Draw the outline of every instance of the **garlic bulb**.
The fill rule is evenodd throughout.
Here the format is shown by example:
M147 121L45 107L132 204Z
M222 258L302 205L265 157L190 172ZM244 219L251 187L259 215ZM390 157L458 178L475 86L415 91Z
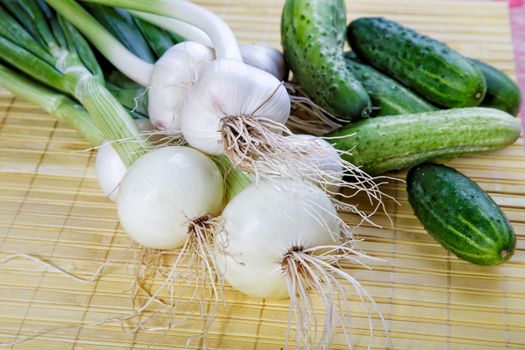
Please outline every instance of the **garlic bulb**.
M199 43L187 41L173 46L157 61L153 68L152 72L150 85L148 89L148 111L152 124L158 129L164 131L169 134L174 134L180 132L180 119L179 115L180 103L188 91L199 79L201 67L206 63L214 59L214 51L211 49Z
M227 124L234 119L238 119L241 124L248 119L254 121L256 117L261 117L282 125L286 122L290 112L290 100L286 89L275 77L261 70L247 65L237 60L219 59L210 63L203 69L200 79L183 100L181 108L181 130L188 143L193 147L206 153L217 155L226 153L225 134L229 131L233 131L234 126Z
M288 76L288 69L285 62L283 54L278 50L269 46L257 44L250 45L245 45L240 47L241 53L244 63L265 71L271 74L281 81L286 81Z

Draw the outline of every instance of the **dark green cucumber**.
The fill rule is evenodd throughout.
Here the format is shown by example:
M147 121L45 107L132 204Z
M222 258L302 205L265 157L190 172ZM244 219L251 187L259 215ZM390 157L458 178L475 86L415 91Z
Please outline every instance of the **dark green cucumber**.
M393 80L369 66L347 58L347 53L345 53L345 62L347 67L366 89L371 99L373 108L372 114L376 116L395 115L417 113L434 111L438 109L397 82Z
M510 223L496 203L474 182L454 169L442 165L432 164L422 164L410 169L407 178L407 189L409 201L416 215L426 230L445 248L460 258L472 263L480 265L497 265L505 262L513 255L516 243L516 236Z
M410 89L431 102L447 108L476 106L480 104L486 92L486 84L482 72L465 58L444 44L384 18L360 18L350 23L347 32L348 41L360 59L400 82Z
M329 134L327 140L333 144L337 149L352 153L344 155L345 159L372 175L405 168L438 158L456 157L462 154L495 150L511 144L520 136L520 125L516 118L503 111L487 108L475 107L473 108L451 109L425 113L378 117L364 120L350 124Z
M516 116L520 110L521 98L521 94L519 88L515 82L503 72L490 65L474 59L470 59L471 62L481 70L485 78L487 86L487 92L481 104L482 106L494 108L502 110Z
M287 62L294 74L294 78L313 101L326 110L337 117L347 120L355 120L369 115L371 103L370 98L363 87L348 70L345 65L343 55L344 37L346 22L346 12L344 0L287 0L282 14L281 33L284 55Z

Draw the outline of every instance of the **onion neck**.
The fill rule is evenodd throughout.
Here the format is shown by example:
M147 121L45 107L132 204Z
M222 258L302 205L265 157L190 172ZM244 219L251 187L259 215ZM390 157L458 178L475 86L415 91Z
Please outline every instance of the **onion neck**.
M211 40L216 51L217 58L227 58L242 61L242 58L238 44L232 31L223 20L209 10L189 2L180 0L175 1L165 0L81 0L86 2L97 3L103 5L119 7L131 10L140 11L162 16L167 16L185 22L202 30L208 35Z

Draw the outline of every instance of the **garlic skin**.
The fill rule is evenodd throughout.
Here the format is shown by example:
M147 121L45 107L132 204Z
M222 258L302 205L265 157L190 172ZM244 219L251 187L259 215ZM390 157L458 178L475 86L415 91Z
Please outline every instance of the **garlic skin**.
M214 51L208 47L196 42L186 41L173 46L157 61L153 68L150 83L148 90L148 112L152 123L156 128L169 134L175 134L180 132L180 103L186 94L199 79L201 68L204 64L212 61L215 57Z
M216 215L222 207L224 192L224 183L220 170L212 160L200 152L188 147L173 146L156 149L139 158L128 170L119 187L118 206L118 215L121 223L128 235L139 244L149 248L168 249L180 247L188 238L189 226L193 220L206 215Z
M263 117L284 125L289 117L291 105L289 96L285 88L280 81L270 74L236 60L228 59L218 59L206 65L201 72L201 76L197 83L188 93L182 102L180 111L181 115L181 130L188 143L193 147L206 153L216 155L225 153L221 131L221 120L226 117L231 116Z
M250 45L245 45L240 47L241 54L244 62L249 65L265 71L271 74L281 81L286 81L288 77L288 69L283 54L278 50L270 46L257 44Z
M224 274L225 280L236 289L248 295L263 298L281 299L290 297L286 279L286 274L281 264L287 253L292 249L304 250L316 247L338 244L339 223L336 211L328 196L316 187L304 183L283 179L263 180L246 188L231 200L222 213L224 228L216 238L217 246L216 261L219 268Z

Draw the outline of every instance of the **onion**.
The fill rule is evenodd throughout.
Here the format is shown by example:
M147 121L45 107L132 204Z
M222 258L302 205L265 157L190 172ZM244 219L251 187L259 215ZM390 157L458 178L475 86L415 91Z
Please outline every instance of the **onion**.
M99 186L103 193L111 200L115 202L117 200L118 192L118 186L125 174L127 169L117 152L115 151L110 142L105 141L98 149L96 157L96 173Z
M277 184L272 181L263 180L258 184L251 185L238 194L226 207L223 212L224 230L217 240L227 242L223 252L218 260L223 268L227 282L243 293L256 297L277 299L289 297L286 277L282 269L282 260L290 250L302 250L320 246L332 245L337 242L339 231L339 221L336 211L329 198L316 188L287 180L280 180ZM266 281L262 285L259 281Z
M369 307L376 311L386 327L383 317L370 295L353 276L340 268L338 264L345 260L355 264L361 264L366 255L355 249L353 239L339 243L340 229L346 231L346 227L339 217L329 197L321 190L309 184L280 179L275 181L263 180L248 187L237 195L225 208L222 215L224 229L216 236L216 264L227 282L240 291L254 297L275 299L290 298L289 324L287 340L292 316L296 317L296 347L329 349L336 329L340 327L345 335L348 346L352 348L349 292L345 284L352 286L367 312L371 335L373 335L373 327ZM308 290L318 295L325 312L323 325L319 326L313 303Z
M186 296L184 289L176 289L177 280L184 279L195 291L189 301L190 305L195 300L200 306L201 316L206 323L206 331L214 318L214 308L209 309L202 299L207 298L204 293L209 292L215 306L218 305L222 289L222 278L217 279L214 256L214 233L221 222L216 218L222 208L224 192L223 187L223 178L217 164L201 153L188 147L170 146L154 150L140 158L130 167L120 185L118 203L118 215L123 228L133 240L145 247L165 250L176 248L181 248L173 253L175 257L168 268L151 267L156 259L146 259L151 249L141 250L142 259L138 261L142 270L161 274L165 278L161 285L152 293L147 293L148 298L135 312L141 312L154 302L160 302L166 307L165 313L173 315L177 306L181 304L178 297ZM135 285L140 288L144 282L144 274L139 272L135 278ZM160 301L159 296L162 291L167 289L169 297ZM155 251L153 256L163 254Z
M138 243L150 248L167 249L176 248L182 246L188 237L192 222L208 215L216 215L221 208L223 197L223 178L216 164L201 153L188 147L172 146L157 149L150 152L135 162L128 170L119 187L118 206L118 213L120 221L126 232Z

